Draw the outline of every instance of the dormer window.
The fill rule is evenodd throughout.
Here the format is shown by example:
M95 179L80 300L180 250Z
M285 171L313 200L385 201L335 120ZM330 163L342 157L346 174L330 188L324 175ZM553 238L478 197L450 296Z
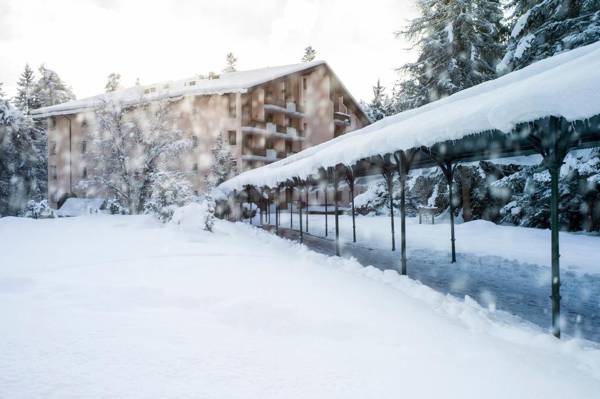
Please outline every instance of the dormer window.
M196 85L196 81L194 80L190 81L187 82L187 86L194 86Z

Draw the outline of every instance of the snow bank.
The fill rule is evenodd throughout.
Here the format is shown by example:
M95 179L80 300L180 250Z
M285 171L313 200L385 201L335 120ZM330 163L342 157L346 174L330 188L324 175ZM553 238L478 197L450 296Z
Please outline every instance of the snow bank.
M600 390L600 349L592 343L576 340L558 341L545 332L500 312L491 313L468 298L462 301L438 293L397 273L362 267L353 260L325 256L245 225L219 221L216 235L163 226L145 216L101 216L94 218L70 218L43 220L0 218L0 289L3 324L0 346L0 397L21 398L107 397L298 398L394 398L399 396L433 398L593 398ZM28 250L31 241L38 243L37 251ZM181 214L196 215L192 206Z
M68 198L58 211L56 211L55 214L60 217L66 217L86 215L100 212L100 210L105 203L105 199L95 198L76 198Z
M208 211L208 207L206 201L202 201L201 203L192 203L176 209L169 223L170 224L179 228L185 231L195 231L204 230L205 222Z
M560 116L570 121L587 119L600 113L600 42L562 53L533 64L527 67L421 107L388 117L366 127L341 136L271 164L245 172L221 185L221 189L226 192L242 189L245 184L275 186L291 177L305 178L317 172L319 168L333 166L341 163L350 165L363 158L388 153L393 150L405 150L422 146L429 146L447 140L456 140L472 134L493 130L509 133L517 124L549 116Z

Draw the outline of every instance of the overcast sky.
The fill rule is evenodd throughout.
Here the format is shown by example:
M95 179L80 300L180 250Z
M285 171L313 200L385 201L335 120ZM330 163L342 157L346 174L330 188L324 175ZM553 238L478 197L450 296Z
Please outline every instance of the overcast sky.
M326 60L350 90L357 98L370 99L374 82L380 77L387 86L396 79L395 68L412 59L407 43L394 37L393 32L401 28L414 14L413 0L372 0L368 1L330 0L247 1L227 0L128 1L122 0L0 0L0 78L8 95L14 95L16 82L27 61L35 69L42 63L55 70L72 87L79 99L102 92L109 72L121 73L125 86L133 85L137 77L145 84L191 76L210 71L220 72L224 66L226 53L232 51L237 57L239 70L299 62L305 47L310 44L317 50L317 58Z

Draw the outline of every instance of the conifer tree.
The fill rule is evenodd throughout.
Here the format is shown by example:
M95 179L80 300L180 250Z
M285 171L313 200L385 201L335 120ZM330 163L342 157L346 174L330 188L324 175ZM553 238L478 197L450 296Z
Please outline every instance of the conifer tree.
M227 66L223 70L223 72L234 72L238 69L236 69L237 59L232 52L229 52L226 56L226 62Z
M120 83L121 75L117 73L112 73L108 75L108 80L105 86L105 90L108 94L108 92L113 92L119 89L120 87Z
M417 60L400 68L413 82L410 86L410 101L417 106L436 100L477 84L494 77L495 63L500 51L499 45L502 34L500 5L498 1L488 0L418 0L417 5L421 15L410 22L409 26L403 31L397 32L397 35L403 35L413 42L419 53Z
M35 79L34 72L27 63L17 83L17 94L14 100L16 107L26 114L29 114L31 110L39 108L39 103L35 95Z
M534 62L551 56L558 53L595 42L600 40L600 0L544 0L540 1L526 0L513 0L511 4L513 10L512 17L512 29L504 57L502 61L498 66L498 72L505 73L522 68Z
M41 107L50 106L66 102L75 99L75 96L72 91L61 79L57 73L45 67L45 65L41 65L39 68L40 77L36 83L34 91L34 95Z
M391 101L389 97L385 92L385 87L381 85L379 78L376 84L373 88L373 98L371 102L366 106L366 112L369 117L372 121L376 121L393 114L394 110Z
M309 45L309 46L305 48L303 57L302 57L301 61L305 63L311 62L315 59L316 55L316 51L313 47Z
M223 134L219 134L216 139L214 147L211 149L212 161L209 172L208 180L210 180L213 187L217 186L237 174L237 169L235 161L228 144L225 141Z

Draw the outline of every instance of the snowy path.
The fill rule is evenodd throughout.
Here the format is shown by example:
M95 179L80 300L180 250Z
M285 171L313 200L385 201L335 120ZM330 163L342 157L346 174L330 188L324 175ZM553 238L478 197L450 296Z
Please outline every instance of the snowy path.
M99 216L52 220L0 218L0 312L2 316L0 348L0 398L29 398L171 397L182 398L396 398L400 396L427 398L591 398L600 391L600 347L587 341L554 339L543 330L500 312L490 312L474 303L446 296L392 271L383 272L351 260L325 256L247 225L218 222L214 235L202 231L194 221L182 226L163 226L147 217Z
M450 263L448 252L421 249L411 251L407 261L409 277L417 280L443 293L449 293L463 299L467 294L489 309L500 309L519 316L544 328L549 328L551 319L549 294L550 290L550 273L547 267L530 264L525 264L495 256L479 256L471 254L459 254L457 264ZM581 275L568 270L562 277L562 302L563 332L600 342L600 275ZM342 246L342 257L355 257L362 265L371 265L383 270L389 269L399 270L400 254L387 249L375 249L364 245L345 242ZM335 255L335 243L331 235L327 238L304 234L304 244L310 248L324 254ZM282 228L279 234L292 240L299 240L299 231Z

